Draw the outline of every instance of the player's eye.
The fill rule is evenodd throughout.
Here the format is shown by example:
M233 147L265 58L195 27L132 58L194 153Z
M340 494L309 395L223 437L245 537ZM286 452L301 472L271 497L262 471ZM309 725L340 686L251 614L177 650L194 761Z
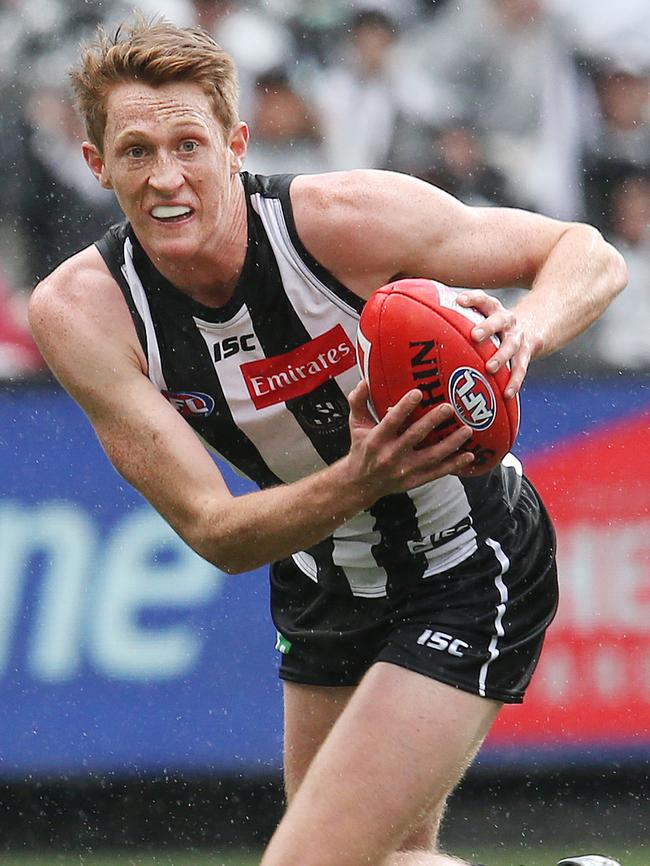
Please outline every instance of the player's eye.
M141 146L135 145L128 148L126 152L129 157L136 159L141 159L145 154L145 149Z
M191 153L195 151L198 147L198 143L194 140L184 140L180 145L181 152L186 153Z

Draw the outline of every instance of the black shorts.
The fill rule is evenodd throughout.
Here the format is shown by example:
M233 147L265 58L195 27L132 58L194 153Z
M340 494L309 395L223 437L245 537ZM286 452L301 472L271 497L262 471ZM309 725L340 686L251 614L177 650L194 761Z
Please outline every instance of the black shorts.
M520 703L539 659L546 629L555 615L558 596L554 529L533 487L525 480L510 519L490 538L479 540L477 551L461 564L444 573L427 577L388 598L367 599L324 591L289 559L274 564L271 570L271 607L281 653L280 678L299 683L327 686L355 686L374 662L390 662L469 692L507 703Z

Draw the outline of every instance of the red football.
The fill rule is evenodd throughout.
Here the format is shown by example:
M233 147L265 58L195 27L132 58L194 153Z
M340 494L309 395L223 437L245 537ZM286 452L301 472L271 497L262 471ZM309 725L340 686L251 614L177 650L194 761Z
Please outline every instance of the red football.
M509 370L503 367L494 375L486 371L485 364L499 347L496 339L478 343L471 336L471 331L483 317L478 311L458 306L455 290L434 281L422 279L404 279L392 283L376 291L365 305L360 319L357 342L359 367L369 386L372 408L379 419L409 390L419 387L425 398L413 414L414 420L441 403L448 402L454 407L456 417L430 434L423 444L434 444L462 423L472 428L473 434L466 447L475 454L475 463L462 474L477 475L493 469L510 450L518 434L520 411L518 398L504 399L503 392L509 379Z

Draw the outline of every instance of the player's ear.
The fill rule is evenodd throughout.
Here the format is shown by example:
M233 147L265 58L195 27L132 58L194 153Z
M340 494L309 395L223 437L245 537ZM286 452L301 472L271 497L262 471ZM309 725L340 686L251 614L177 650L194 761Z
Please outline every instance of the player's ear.
M230 156L231 173L237 173L242 169L250 136L249 129L246 123L241 121L235 125L230 134L228 140L228 145Z
M96 146L88 141L84 141L82 145L82 152L85 160L91 171L104 189L112 189L112 184L109 180L103 158Z

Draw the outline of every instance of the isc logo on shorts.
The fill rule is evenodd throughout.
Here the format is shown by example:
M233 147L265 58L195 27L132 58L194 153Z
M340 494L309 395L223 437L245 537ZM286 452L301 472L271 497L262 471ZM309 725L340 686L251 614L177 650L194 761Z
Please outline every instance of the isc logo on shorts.
M440 651L446 652L453 656L460 657L464 656L464 650L469 648L469 644L446 633L429 629L425 629L418 639L416 643Z
M468 367L460 367L453 372L449 381L449 399L457 414L463 423L476 430L484 430L490 427L496 416L496 400L490 384L484 376L474 368Z

